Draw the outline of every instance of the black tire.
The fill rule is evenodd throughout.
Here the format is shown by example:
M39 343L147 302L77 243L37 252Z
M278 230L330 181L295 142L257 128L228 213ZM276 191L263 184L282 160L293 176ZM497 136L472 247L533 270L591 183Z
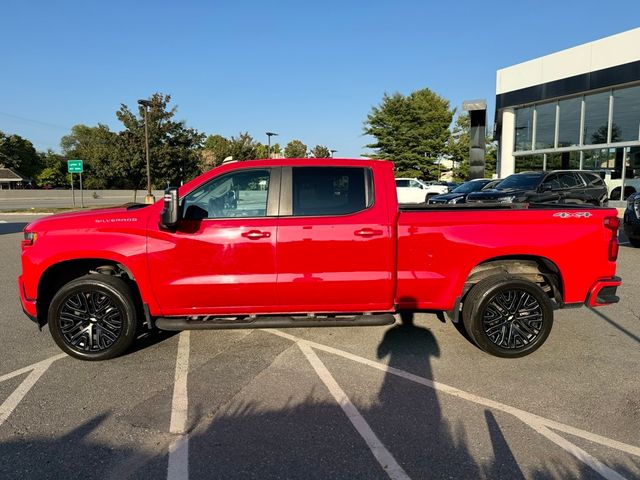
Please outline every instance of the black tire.
M137 327L137 312L134 293L126 281L118 277L102 274L89 274L71 281L63 286L53 297L48 312L48 322L51 335L58 346L70 356L83 360L96 361L117 357L126 351L135 339Z
M471 288L463 303L463 324L468 335L477 346L486 352L498 357L515 358L527 355L538 349L545 341L551 331L553 323L553 309L549 297L537 284L516 276L504 275L493 275L479 282Z
M629 242L633 247L640 248L640 238L629 238Z

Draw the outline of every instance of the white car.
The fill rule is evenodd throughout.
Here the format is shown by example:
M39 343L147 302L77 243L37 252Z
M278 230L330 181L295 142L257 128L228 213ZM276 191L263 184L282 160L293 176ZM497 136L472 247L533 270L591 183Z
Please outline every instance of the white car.
M402 204L413 203L425 203L431 196L448 193L449 187L445 185L428 185L418 179L412 178L396 178L396 187L398 199L398 202Z

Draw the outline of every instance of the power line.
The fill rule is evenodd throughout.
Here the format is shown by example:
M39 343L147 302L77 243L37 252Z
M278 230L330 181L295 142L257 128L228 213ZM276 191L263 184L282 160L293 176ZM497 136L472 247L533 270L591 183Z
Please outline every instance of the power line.
M71 129L68 127L49 123L16 115L9 113L0 111L0 115L20 120L40 125L52 128L64 130L66 131Z

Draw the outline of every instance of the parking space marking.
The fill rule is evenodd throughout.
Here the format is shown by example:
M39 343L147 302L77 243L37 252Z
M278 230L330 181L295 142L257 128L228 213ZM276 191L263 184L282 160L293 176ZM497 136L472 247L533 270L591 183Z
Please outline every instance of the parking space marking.
M587 465L602 476L607 480L625 480L625 478L621 475L604 464L588 453L563 437L552 431L544 425L535 423L528 424L530 427Z
M190 336L189 330L180 333L178 345L174 378L174 388L172 400L170 427L170 433L179 435L172 443L169 448L169 452L167 476L167 480L183 480L188 478L188 446L189 440L187 431L188 415L188 395L187 384L189 364Z
M31 372L9 396L0 406L0 425L1 427L30 390L40 378L55 361L68 356L65 354L59 354L28 366L0 376L0 383L26 373Z
M305 340L296 343L297 344L317 374L344 412L354 427L365 441L374 456L383 469L392 480L408 480L410 478L378 438L364 418L357 409L323 363Z
M544 435L548 429L553 429L579 437L602 445L640 457L640 447L624 443L549 419L540 416L490 399L485 398L433 380L423 377L332 347L307 340L273 329L267 329L266 331L298 343L304 343L312 348L336 355L382 371L386 373L398 376L446 394L513 415L520 420L549 439L552 437L556 440L561 439L566 450L592 468L598 464L586 462L583 454L589 455L567 440L549 431L549 435ZM624 478L615 472L591 457L603 467L608 470L616 476L604 478ZM597 468L598 473L603 473Z

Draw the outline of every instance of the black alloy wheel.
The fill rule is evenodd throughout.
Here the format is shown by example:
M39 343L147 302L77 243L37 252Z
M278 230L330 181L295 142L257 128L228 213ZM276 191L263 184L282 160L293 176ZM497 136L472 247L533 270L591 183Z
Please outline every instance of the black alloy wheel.
M512 290L502 290L491 297L483 312L483 330L488 339L500 348L516 349L525 346L535 341L542 331L543 318L542 307L535 297L524 290L514 289Z
M135 336L137 323L137 315L131 289L126 281L118 277L101 274L90 274L74 280L63 286L55 295L50 305L48 323L53 338L61 349L73 357L85 360L102 360L118 356L130 346Z
M465 299L463 306L463 322L469 337L482 349L490 354L502 357L521 357L534 351L542 345L550 333L553 322L553 311L550 299L538 285L523 278L507 275L494 275L479 282L473 287Z

